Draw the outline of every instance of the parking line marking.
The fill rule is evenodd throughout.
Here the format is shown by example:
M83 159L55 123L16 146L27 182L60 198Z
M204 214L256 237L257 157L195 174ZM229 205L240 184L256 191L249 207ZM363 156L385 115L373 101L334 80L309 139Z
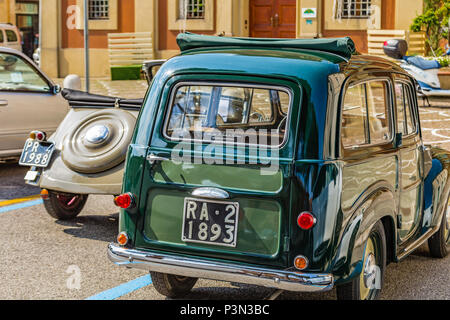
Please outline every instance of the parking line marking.
M152 284L151 278L149 273L148 275L143 276L136 279L120 285L90 297L84 300L114 300L123 296L130 293Z
M20 209L30 207L44 203L42 199L36 199L36 200L18 203L17 204L1 207L0 208L0 213L3 213Z
M35 195L31 196L22 198L8 200L2 201L0 201L0 207L9 206L18 203L25 202L38 199L40 198L40 195Z

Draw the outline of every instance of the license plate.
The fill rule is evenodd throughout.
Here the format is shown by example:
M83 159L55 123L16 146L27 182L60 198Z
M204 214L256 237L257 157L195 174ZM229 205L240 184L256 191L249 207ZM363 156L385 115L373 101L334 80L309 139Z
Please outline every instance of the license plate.
M183 225L182 236L182 241L187 242L203 243L231 247L236 247L237 241L237 235L239 212L239 204L236 202L214 201L189 198L185 198L184 205Z
M55 148L53 143L47 142L40 142L30 139L28 139L25 144L19 163L19 165L26 166L31 166L40 167L44 168L48 166Z

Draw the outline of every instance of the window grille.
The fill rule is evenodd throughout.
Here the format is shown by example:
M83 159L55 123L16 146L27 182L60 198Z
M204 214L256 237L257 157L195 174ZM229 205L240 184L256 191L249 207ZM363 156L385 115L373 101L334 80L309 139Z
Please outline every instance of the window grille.
M205 0L179 0L179 18L182 19L205 19Z
M89 0L88 5L89 3L89 20L108 20L109 18L109 1L107 0Z
M340 17L349 19L354 18L370 18L371 14L371 0L343 0L341 6L340 11Z

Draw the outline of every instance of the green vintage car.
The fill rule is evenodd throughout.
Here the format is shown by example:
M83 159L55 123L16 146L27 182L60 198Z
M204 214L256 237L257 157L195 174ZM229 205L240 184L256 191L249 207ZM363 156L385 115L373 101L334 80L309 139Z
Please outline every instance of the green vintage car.
M118 265L149 270L156 290L167 297L184 297L200 278L238 282L298 292L315 292L329 290L336 286L339 299L376 299L380 294L387 263L400 261L428 240L432 257L444 257L448 254L450 213L448 209L450 152L423 145L416 93L416 82L397 65L385 59L357 54L351 39L290 40L225 38L182 33L177 39L182 53L165 63L156 76L148 92L128 151L122 194L114 200L121 209L118 241L108 246L108 257Z

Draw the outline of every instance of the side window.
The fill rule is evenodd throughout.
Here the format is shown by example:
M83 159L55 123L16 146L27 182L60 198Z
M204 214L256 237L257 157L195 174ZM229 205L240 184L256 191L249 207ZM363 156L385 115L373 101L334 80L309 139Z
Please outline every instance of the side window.
M416 132L415 122L411 111L412 103L411 95L411 91L410 87L406 84L402 82L396 82L395 87L396 101L397 109L397 113L398 131L406 136L412 134Z
M16 55L5 53L0 53L0 91L14 91L21 92L25 91L40 92L49 92L50 88L47 82L37 71L37 70L30 65L24 60Z
M361 84L355 86L349 87L345 95L342 118L342 139L344 147L348 147L369 143L366 140L367 116L365 85Z
M17 36L15 32L11 30L5 30L8 43L9 42L17 42L18 40Z
M391 140L392 138L390 130L389 121L390 117L388 99L389 94L388 87L388 82L384 81L371 81L366 84L367 92L367 99L369 120L370 136L370 144L378 144L385 143Z
M4 41L3 29L2 31L0 28L0 43L3 43Z
M387 81L371 81L349 87L345 95L343 108L342 121L342 141L345 148L361 145L373 145L386 143L392 140L392 132L390 124L389 99L389 85Z

